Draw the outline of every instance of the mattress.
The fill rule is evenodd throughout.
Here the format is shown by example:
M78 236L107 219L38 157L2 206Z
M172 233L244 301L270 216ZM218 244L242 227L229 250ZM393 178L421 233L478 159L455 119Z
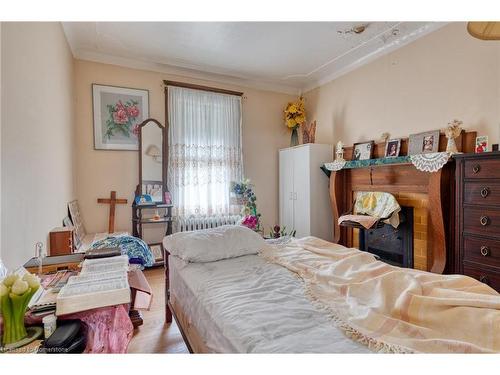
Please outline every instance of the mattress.
M346 337L320 308L315 307L304 293L303 282L291 272L280 266L268 263L256 254L214 262L202 263L187 263L174 256L169 256L171 298L181 310L189 325L195 327L208 352L223 353L370 353L367 347Z

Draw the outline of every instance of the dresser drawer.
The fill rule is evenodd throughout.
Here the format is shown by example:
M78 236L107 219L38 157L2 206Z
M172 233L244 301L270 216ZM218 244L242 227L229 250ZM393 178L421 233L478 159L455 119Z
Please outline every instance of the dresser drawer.
M488 270L484 270L478 267L472 267L464 264L463 271L464 275L472 277L488 285L497 291L500 291L500 273L493 272Z
M498 241L487 239L479 239L468 236L464 236L463 260L469 261L491 266L494 267L499 267L500 272L500 241Z
M464 188L464 202L469 204L492 205L500 205L500 183L493 183L479 182L473 181L475 182L466 182Z
M466 160L464 166L465 178L500 178L500 161L497 157L497 159L475 160Z
M464 224L463 228L465 233L471 233L481 235L498 236L500 239L500 210L487 209L483 208L474 208L466 207L464 210Z

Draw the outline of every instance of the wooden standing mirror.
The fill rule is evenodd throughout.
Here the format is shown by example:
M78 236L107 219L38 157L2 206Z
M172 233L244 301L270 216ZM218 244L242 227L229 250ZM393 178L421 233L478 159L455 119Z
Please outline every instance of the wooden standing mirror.
M147 194L152 197L153 203L160 204L165 202L165 192L168 191L166 182L167 158L165 157L167 148L165 136L166 132L165 128L157 119L149 118L139 124L139 132L138 136L139 146L139 183L136 190L136 195L143 195Z

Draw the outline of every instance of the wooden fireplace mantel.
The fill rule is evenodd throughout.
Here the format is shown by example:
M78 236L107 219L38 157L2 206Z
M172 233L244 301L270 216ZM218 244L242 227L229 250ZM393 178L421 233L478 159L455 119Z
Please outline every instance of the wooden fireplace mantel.
M437 172L429 173L416 170L412 164L404 164L377 166L355 169L349 169L332 172L330 179L330 193L334 222L334 241L348 247L353 247L353 233L352 228L338 226L338 218L352 208L355 193L359 191L382 191L394 194L403 192L408 193L423 193L428 195L428 256L428 270L437 273L443 273L445 269L447 256L447 240L450 236L448 225L450 218L450 210L453 206L451 200L452 194L451 190L452 186L451 179L453 168L453 162L449 162L446 166Z
M348 247L353 247L353 228L338 226L338 217L352 209L355 193L359 191L380 191L394 194L401 193L422 193L428 196L427 259L427 270L436 273L442 273L447 271L447 265L453 264L453 248L451 232L453 227L454 217L454 196L453 185L454 161L450 160L441 170L431 173L419 171L410 163L379 165L353 169L344 169L330 174L330 197L334 221L334 241ZM457 144L458 148L467 152L473 149L476 132L463 132ZM381 157L383 153L383 144L377 144L375 148L375 157ZM402 146L402 155L406 155L407 149L406 139ZM444 150L446 140L440 139L440 150Z

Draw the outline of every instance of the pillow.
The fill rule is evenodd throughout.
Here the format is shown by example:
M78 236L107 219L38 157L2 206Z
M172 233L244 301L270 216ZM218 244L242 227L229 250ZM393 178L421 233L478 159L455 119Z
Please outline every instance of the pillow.
M227 225L209 229L176 233L165 237L163 241L164 248L171 254L176 256L188 262L199 263L208 262L248 255L257 254L257 252L266 246L264 239L257 233L246 227L237 225Z

